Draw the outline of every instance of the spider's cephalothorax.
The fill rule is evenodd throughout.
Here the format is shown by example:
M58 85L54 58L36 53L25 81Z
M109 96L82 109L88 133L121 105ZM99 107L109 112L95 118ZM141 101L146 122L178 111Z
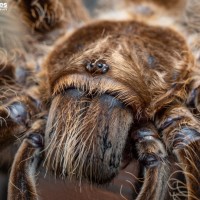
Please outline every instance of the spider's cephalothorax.
M46 159L45 163L48 168L58 175L67 176L74 176L78 178L86 178L94 182L101 183L109 181L117 174L120 168L120 164L123 160L123 152L128 136L135 128L135 124L153 119L155 113L165 105L172 103L177 95L183 99L185 94L182 83L190 71L192 66L191 58L183 39L173 31L155 27L151 27L134 21L120 22L112 22L106 21L93 24L82 28L66 38L65 37L49 56L46 63L49 79L51 98L51 106L47 123L45 138Z

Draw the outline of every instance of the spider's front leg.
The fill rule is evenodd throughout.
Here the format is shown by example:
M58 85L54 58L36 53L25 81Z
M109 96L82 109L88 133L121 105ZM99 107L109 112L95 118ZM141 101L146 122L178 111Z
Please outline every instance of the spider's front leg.
M194 199L200 199L200 170L199 172L200 164L200 149L199 151L200 143L200 127L199 122L186 107L177 103L166 108L164 108L158 112L155 119L155 123L158 130L162 133L164 142L169 151L173 152L176 156L185 176L186 182L186 186L189 200Z
M138 153L139 159L144 167L144 182L140 192L137 198L137 200L153 200L162 199L164 198L166 193L167 181L169 177L169 172L167 164L165 161L167 157L167 153L165 149L165 147L160 139L157 131L153 124L149 123L138 129L137 131L133 132L132 136L136 143L136 148Z
M43 148L44 141L43 132L44 134L45 121L44 119L40 119L35 122L34 122L32 127L26 135L26 136L21 145L15 157L12 167L10 175L8 191L8 199L11 200L25 200L27 199L34 200L38 199L36 190L36 186L35 173L40 162L42 157L41 152Z
M37 107L37 102L36 104L35 100L28 96L24 95L19 97L14 98L10 101L7 103L0 106L0 150L7 146L8 145L13 143L17 138L22 136L29 128L29 124L30 122L37 113L39 110Z

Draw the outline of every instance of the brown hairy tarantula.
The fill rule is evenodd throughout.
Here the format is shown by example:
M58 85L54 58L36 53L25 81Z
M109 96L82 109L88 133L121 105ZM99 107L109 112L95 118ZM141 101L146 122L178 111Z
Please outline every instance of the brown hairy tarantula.
M60 178L74 178L79 181L84 180L94 184L104 184L109 182L134 159L139 160L138 181L135 185L137 191L136 200L186 199L193 200L200 199L200 124L199 118L200 106L200 25L200 3L196 0L174 1L148 0L144 1L132 0L122 0L110 1L111 6L105 1L98 2L97 10L91 13L93 20L82 2L78 0L14 0L10 0L8 12L0 13L0 19L3 36L0 40L0 103L0 165L9 168L9 163L12 164L9 180L8 191L8 200L15 200L27 199L34 200L39 199L36 188L36 179L37 171L41 165L49 172ZM16 153L9 161L6 155L9 149ZM112 12L121 17L122 21L112 19ZM100 20L106 17L110 20ZM107 10L103 17L103 10ZM16 18L21 13L20 18Z

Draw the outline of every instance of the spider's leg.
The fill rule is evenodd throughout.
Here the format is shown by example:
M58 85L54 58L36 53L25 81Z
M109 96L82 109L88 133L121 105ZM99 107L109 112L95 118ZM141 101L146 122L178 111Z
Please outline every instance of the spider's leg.
M23 95L21 96L12 98L10 101L0 106L0 150L4 148L8 145L13 143L14 142L23 135L25 134L25 133L30 127L31 122L36 115L39 111L36 101L27 95Z
M43 149L44 139L43 135L44 131L45 124L45 120L41 119L33 123L33 125L29 132L28 132L19 149L15 157L11 170L8 189L8 199L11 200L25 200L27 199L34 200L38 199L37 195L36 186L36 179L35 181L36 174L35 174L39 164L42 158L41 151Z
M198 110L197 111L196 115L197 114L200 112L200 72L197 68L197 71L195 71L195 74L192 74L192 79L187 86L188 94L187 100L186 103L189 108L194 109L196 109L192 111Z
M136 142L136 148L138 153L139 159L144 167L144 181L140 192L137 198L137 200L153 200L162 199L164 198L167 191L166 189L167 185L167 181L169 177L169 172L167 164L165 161L167 157L167 153L165 149L165 147L160 139L158 134L157 131L153 125L149 123L150 124L147 124L141 128L134 132L132 136Z
M200 197L200 149L199 150L200 144L200 127L199 122L185 106L177 104L172 105L161 110L157 114L155 121L156 126L158 130L162 133L164 142L169 151L174 153L176 156L185 176L186 182L186 186L188 194L188 200L195 199L199 199Z
M23 14L25 23L33 30L37 31L41 33L48 32L55 29L56 28L60 29L59 28L67 24L71 25L72 22L78 23L82 22L87 21L89 17L85 8L84 9L84 5L81 0L71 1L73 0L64 0L66 1L60 0L53 1L51 0L42 1L34 0L18 0L18 6L20 10Z

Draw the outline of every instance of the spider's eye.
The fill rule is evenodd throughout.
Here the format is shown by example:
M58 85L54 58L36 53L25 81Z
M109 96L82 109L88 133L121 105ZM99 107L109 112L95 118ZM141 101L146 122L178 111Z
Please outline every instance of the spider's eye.
M156 155L148 154L150 155L146 155L143 159L141 159L142 164L146 167L154 167L158 165L159 164L159 160L157 156Z

